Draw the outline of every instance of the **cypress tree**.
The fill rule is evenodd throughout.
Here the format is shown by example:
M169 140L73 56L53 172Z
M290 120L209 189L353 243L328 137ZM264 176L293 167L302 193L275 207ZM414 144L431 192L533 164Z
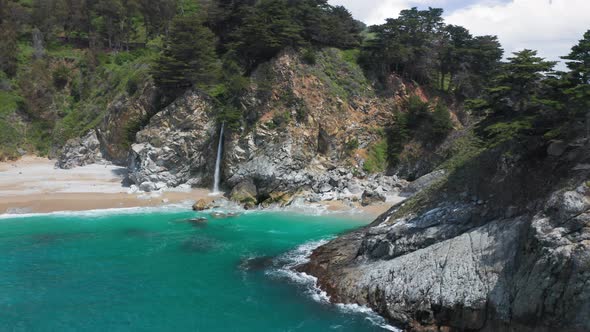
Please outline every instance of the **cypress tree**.
M206 88L214 83L219 74L219 62L215 50L215 36L210 30L202 25L200 19L194 15L188 16L178 16L173 19L170 33L165 40L164 48L154 67L153 74L157 86L166 97L174 98L190 87Z

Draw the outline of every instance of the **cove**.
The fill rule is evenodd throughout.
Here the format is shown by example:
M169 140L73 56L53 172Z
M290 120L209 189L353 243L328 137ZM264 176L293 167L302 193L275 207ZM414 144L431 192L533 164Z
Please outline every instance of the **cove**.
M11 331L171 331L383 331L383 320L375 315L348 309L317 300L320 295L303 276L297 275L288 268L309 253L314 243L364 225L368 222L333 216L311 216L288 213L254 212L230 218L214 219L207 214L179 211L137 211L130 213L106 212L40 215L0 219L0 329ZM207 217L209 222L188 222L197 217Z

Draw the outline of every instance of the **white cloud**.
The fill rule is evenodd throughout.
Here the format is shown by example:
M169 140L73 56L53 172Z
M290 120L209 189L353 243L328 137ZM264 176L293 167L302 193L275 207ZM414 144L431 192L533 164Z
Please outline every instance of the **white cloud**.
M416 6L424 7L428 6L456 9L452 12L446 11L445 18L447 23L461 25L467 28L475 35L498 35L508 57L513 52L526 48L538 50L540 55L550 60L559 60L559 56L565 55L590 27L590 0L447 0L331 0L330 4L343 5L351 11L356 18L368 24L381 24L385 18L398 16L400 10Z
M566 55L572 47L590 27L590 0L514 0L508 3L500 4L479 4L455 11L445 18L447 23L461 25L467 28L475 35L489 34L498 36L508 56L513 52L526 48L538 50L540 55L550 60L559 60L559 56Z
M417 6L420 7L426 7L447 8L455 3L466 1L469 0L382 0L365 0L361 1L357 0L330 0L329 2L333 5L342 5L349 9L357 19L362 21L368 25L379 24L383 23L387 18L393 18L398 16L400 11L406 9Z

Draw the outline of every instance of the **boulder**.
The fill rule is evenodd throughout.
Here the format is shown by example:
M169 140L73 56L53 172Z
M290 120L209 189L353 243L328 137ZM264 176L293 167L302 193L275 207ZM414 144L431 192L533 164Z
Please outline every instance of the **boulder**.
M268 207L272 205L278 205L282 207L289 205L292 201L292 199L293 195L288 193L282 192L274 192L269 195L269 198L262 202L262 206L264 207Z
M245 208L252 208L256 206L258 202L257 195L257 189L252 179L246 179L236 185L232 190L230 194L230 199L238 203L243 204Z
M386 201L386 198L381 193L374 191L365 190L362 195L361 200L361 205L366 206L378 203L382 203Z
M199 199L192 207L193 210L196 211L203 211L211 208L211 203L204 199Z
M56 166L63 169L68 169L98 163L106 163L103 157L100 144L95 130L91 130L84 136L80 138L71 139L67 142L57 160Z
M553 140L547 149L547 154L554 157L558 157L562 155L566 150L568 146L569 145L565 142L561 140Z
M139 186L139 190L146 192L150 192L157 191L157 187L155 183L147 181L142 183Z

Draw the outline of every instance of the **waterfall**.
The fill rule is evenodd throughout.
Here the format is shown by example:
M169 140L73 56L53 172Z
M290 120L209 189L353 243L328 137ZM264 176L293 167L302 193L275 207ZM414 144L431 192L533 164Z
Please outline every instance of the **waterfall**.
M224 123L222 123L219 139L217 154L215 169L214 178L214 184L213 193L215 194L219 194L220 174L221 163L222 153L223 143L224 127Z

